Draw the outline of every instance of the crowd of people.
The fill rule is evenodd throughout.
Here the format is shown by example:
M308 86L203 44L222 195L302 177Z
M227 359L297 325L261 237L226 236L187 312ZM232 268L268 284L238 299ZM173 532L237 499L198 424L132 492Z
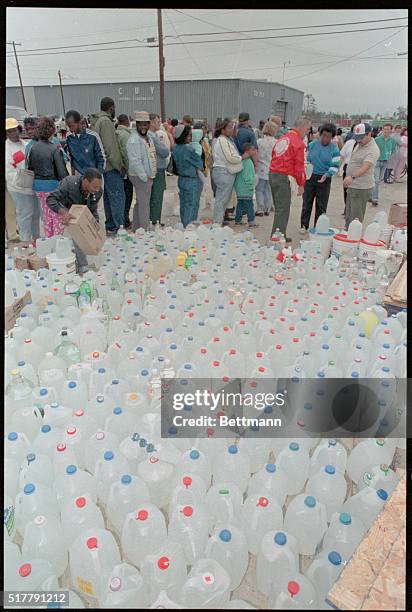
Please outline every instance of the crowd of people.
M274 210L272 233L279 230L288 242L287 229L293 193L302 196L301 234L308 232L315 203L314 223L327 210L332 178L342 172L345 226L356 218L363 221L368 200L376 207L379 202L379 186L382 181L399 181L407 162L407 129L387 123L378 134L365 122L353 126L346 136L333 123L324 123L315 133L307 117L299 117L290 130L279 116L271 116L253 129L249 113L243 112L236 118L218 118L212 134L206 118L196 122L188 115L162 123L159 114L136 110L134 119L124 114L116 115L115 101L107 97L101 100L100 111L86 118L76 110L68 110L65 119L67 134L64 141L57 139L55 121L49 117L26 117L23 127L26 139L22 139L22 128L15 119L6 119L6 226L9 241L19 238L21 243L30 244L39 237L41 220L46 237L63 234L70 219L70 206L75 203L86 203L97 220L99 199L103 197L107 236L115 235L121 227L134 231L161 223L163 201L167 174L177 174L181 222L184 227L198 220L200 197L208 180L214 197L213 222L224 225L232 222L243 226L245 216L249 227L256 227L256 217L268 216ZM78 253L79 268L86 268L87 260ZM134 196L136 202L130 219Z

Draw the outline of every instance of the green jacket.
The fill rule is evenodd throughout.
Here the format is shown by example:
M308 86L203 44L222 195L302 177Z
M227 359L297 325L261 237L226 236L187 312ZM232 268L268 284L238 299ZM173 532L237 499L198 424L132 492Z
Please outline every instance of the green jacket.
M106 111L101 111L91 116L91 129L99 135L103 145L106 157L106 165L105 172L116 170L120 172L123 165L118 141L114 124L110 115Z
M119 125L116 130L116 133L119 145L122 162L123 167L127 170L129 169L129 161L127 151L127 143L129 139L132 132L132 129L125 126Z
M255 172L254 165L252 159L248 158L242 161L242 165L243 167L242 171L237 174L235 180L234 187L237 197L241 199L248 199L253 198L255 186Z

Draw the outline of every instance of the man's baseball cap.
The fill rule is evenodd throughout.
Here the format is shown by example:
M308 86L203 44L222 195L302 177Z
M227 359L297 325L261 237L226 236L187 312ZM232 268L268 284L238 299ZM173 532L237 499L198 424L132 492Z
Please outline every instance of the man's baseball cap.
M357 125L356 125L353 132L353 138L357 141L358 141L362 140L365 136L366 135L372 132L372 126L368 123L361 123Z

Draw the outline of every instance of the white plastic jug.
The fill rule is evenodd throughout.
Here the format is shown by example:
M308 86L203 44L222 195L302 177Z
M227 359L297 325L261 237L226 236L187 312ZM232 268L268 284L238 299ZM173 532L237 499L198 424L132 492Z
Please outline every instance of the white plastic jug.
M68 546L70 546L78 535L79 535L85 530L96 527L100 528L104 528L105 524L101 510L98 507L92 500L87 493L77 498L66 502L61 508L61 518L62 526Z
M298 545L295 537L283 531L269 531L262 539L257 557L256 570L256 585L259 591L268 596L274 575L278 581L281 577L285 577L299 570L299 560Z
M366 529L361 519L346 512L335 513L331 518L329 527L324 536L322 545L324 550L335 550L340 554L345 561L349 560L366 533Z
M299 553L303 555L314 555L318 546L327 528L327 517L325 505L317 501L312 495L300 494L295 497L290 503L286 511L284 524L285 530L295 536L298 542L299 549Z
M259 549L260 543L264 535L271 530L281 530L283 527L283 516L282 509L278 503L273 499L267 496L256 494L246 498L241 510L241 517L242 527L247 539L250 553L256 555Z
M344 567L344 561L339 553L334 550L331 551L325 550L314 560L305 572L305 576L315 585L318 601L322 603L335 582L338 578Z
M124 558L139 568L147 555L154 550L158 549L163 543L167 534L165 518L159 509L153 504L147 502L139 506L132 512L127 515L122 529L121 542Z
M328 523L332 515L339 510L346 497L347 491L347 483L343 474L337 471L333 465L327 465L322 468L318 472L311 476L307 482L305 492L314 496L317 501L323 503L326 508Z
M207 558L215 559L227 572L231 579L231 584L230 588L232 591L239 586L247 570L249 560L248 551L248 545L245 537L241 529L229 523L223 523L215 529L208 541L205 552ZM222 528L223 524L226 527Z
M387 492L383 489L376 490L371 487L365 487L347 500L342 507L342 512L352 514L350 515L359 517L367 529L369 528L378 515L382 510L388 498Z
M184 505L186 506L177 505L171 514L168 529L168 535L171 540L181 543L185 557L187 565L193 565L195 561L202 557L204 553L208 539L208 529L207 516L203 507L199 505Z
M168 503L171 495L172 481L174 472L174 468L172 464L160 460L155 454L151 454L148 458L141 462L138 466L137 473L140 478L145 482L148 487L152 502L160 508L165 507Z
M68 565L68 551L59 518L52 516L37 515L32 521L27 523L24 533L24 538L22 546L22 556L25 558L35 558L44 559L50 563L56 576L61 577L64 573Z
M124 474L111 484L106 507L106 511L107 517L119 535L121 535L123 525L127 515L132 512L137 507L147 502L150 502L150 497L149 490L144 481L137 477L130 474Z
M383 464L390 465L392 461L394 453L394 449L389 446L388 441L382 438L372 438L362 441L354 447L349 456L347 463L347 472L349 476L356 484L369 465Z
M248 490L248 495L258 494L270 496L277 501L280 506L283 506L286 498L288 487L287 477L284 471L275 464L271 463L267 463L263 468L253 475L249 483Z
M288 495L295 495L301 492L309 475L310 460L307 450L296 442L291 442L288 447L279 452L276 460L276 464L279 469L283 471L287 479L287 487L286 491Z
M216 561L212 559L199 559L193 566L186 581L182 587L179 594L179 600L184 606L192 608L220 608L225 606L229 599L230 593L230 578L225 569Z
M232 482L221 482L213 485L207 492L206 499L206 506L209 529L209 533L212 533L215 527L219 523L226 523L233 524L237 526L241 526L241 509L243 501L243 494L237 485Z
M140 573L136 568L126 563L121 563L113 568L107 580L104 590L99 598L99 606L103 608L145 608L149 602L146 586Z
M269 607L272 609L317 609L319 605L315 588L311 581L305 576L296 572L292 572L288 577L273 581L270 589L269 598Z
M154 601L164 589L173 599L177 599L179 591L187 577L186 563L181 544L168 539L156 552L148 554L142 563L141 568L141 573L147 587L150 601Z
M223 454L216 454L213 458L213 475L214 483L228 481L236 484L244 494L248 486L251 471L250 468L250 457L247 451L243 449L241 450L239 446L232 444L226 450Z

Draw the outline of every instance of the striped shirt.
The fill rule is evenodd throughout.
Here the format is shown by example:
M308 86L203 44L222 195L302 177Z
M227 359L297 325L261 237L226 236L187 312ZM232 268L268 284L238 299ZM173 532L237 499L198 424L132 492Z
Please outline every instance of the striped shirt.
M308 146L307 161L313 165L313 174L322 176L326 174L330 177L332 177L336 175L339 169L340 163L340 152L338 146L332 142L328 145L324 145L318 140L313 140Z

